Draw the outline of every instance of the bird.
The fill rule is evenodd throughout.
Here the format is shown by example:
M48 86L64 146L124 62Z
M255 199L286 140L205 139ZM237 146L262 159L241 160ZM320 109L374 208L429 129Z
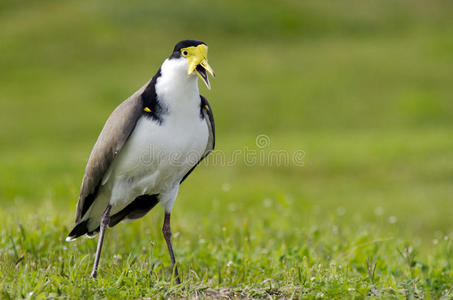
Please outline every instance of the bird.
M199 94L198 77L210 89L208 74L215 78L215 74L207 59L208 45L200 40L183 40L176 44L170 56L166 58L154 76L143 86L118 106L109 116L90 154L83 177L76 210L75 224L65 240L70 241L82 236L93 237L99 233L98 242L91 277L96 279L106 228L114 226L122 221L132 221L143 217L159 202L164 209L163 235L170 255L174 275L177 285L181 283L172 246L170 219L172 210L180 185L202 160L215 148L215 125L211 107L207 99Z

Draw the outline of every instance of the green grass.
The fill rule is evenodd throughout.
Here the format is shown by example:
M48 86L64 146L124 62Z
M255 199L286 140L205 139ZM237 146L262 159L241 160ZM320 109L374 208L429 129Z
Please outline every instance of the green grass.
M222 298L342 298L346 297L445 298L453 297L453 220L453 138L453 25L451 1L322 1L191 1L167 4L150 1L42 1L34 3L6 0L0 3L0 216L0 298L72 298ZM84 165L103 123L112 110L153 75L176 41L196 37L209 43L209 59L218 77L212 81L212 91L200 88L213 107L217 128L217 152L182 185L172 216L174 246L183 284L177 287L171 279L170 261L161 231L164 211L158 206L143 219L108 230L97 281L89 279L97 240L81 239L69 244L64 240L72 224ZM270 155L282 149L291 155L303 150L303 160L282 165L244 162L244 150ZM263 133L270 138L270 146L258 148L255 139ZM242 151L235 164L227 165L215 160L225 156L227 162L238 150Z

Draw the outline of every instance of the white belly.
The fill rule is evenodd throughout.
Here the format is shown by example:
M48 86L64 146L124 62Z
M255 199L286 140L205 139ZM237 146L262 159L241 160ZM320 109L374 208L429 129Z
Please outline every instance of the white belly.
M148 117L141 117L138 121L134 130L127 142L112 165L109 176L105 180L105 187L111 187L110 203L112 207L112 214L118 212L137 197L143 194L160 194L164 196L160 201L174 201L180 181L183 177L201 158L207 146L209 132L206 122L200 118L168 118L160 125ZM171 194L166 197L165 194Z

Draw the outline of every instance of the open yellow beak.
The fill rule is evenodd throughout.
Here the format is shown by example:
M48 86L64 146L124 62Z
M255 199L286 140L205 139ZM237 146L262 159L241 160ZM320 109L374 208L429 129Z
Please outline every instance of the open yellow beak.
M215 73L211 67L208 63L207 56L208 48L205 44L201 44L195 47L190 47L183 49L188 52L187 56L188 64L188 73L189 75L196 71L198 76L200 77L210 90L210 85L207 74L208 72L211 76L215 77Z

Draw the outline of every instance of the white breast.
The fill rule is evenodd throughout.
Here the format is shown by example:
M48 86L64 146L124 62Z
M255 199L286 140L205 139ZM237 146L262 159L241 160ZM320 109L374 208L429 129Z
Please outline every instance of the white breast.
M144 194L164 194L171 191L180 181L183 177L201 158L205 150L208 140L208 128L206 122L200 118L189 120L177 120L169 117L161 126L150 118L142 117L138 122L134 131L113 165L112 171L108 181L112 183L112 190L110 202L112 206L112 213L119 211L138 196Z

